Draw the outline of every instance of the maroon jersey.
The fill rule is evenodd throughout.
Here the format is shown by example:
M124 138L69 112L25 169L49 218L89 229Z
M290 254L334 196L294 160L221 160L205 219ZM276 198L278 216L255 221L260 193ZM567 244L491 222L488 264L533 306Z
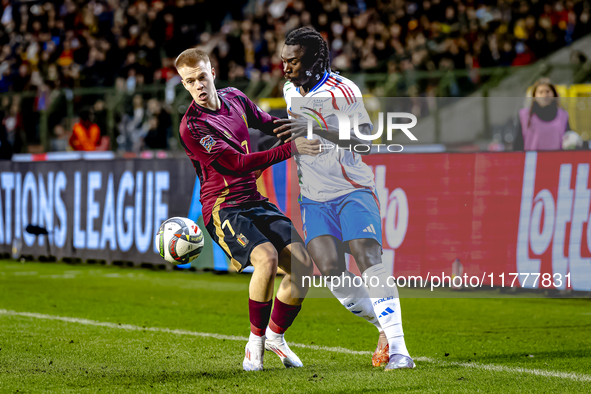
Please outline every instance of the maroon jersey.
M240 91L234 88L225 88L217 91L221 101L221 108L215 111L199 106L193 101L182 120L180 126L181 141L195 168L201 184L201 193L200 200L203 206L204 224L209 223L213 211L228 207L235 207L242 203L268 200L257 191L255 172L233 171L219 171L217 159L229 153L245 155L250 153L250 141L248 128L262 129L266 123L272 123L275 118L260 109ZM281 146L282 149L273 156L275 162L283 160L290 155L289 146ZM270 156L258 156L258 168L267 167Z

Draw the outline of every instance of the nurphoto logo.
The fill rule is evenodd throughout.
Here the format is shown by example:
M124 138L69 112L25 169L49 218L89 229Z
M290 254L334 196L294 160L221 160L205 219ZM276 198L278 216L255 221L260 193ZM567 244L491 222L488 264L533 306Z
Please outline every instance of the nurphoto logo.
M339 140L343 141L347 141L351 140L351 128L358 139L366 141L373 141L381 138L384 132L384 117L386 120L386 139L390 142L393 138L393 130L401 130L410 140L414 141L418 140L414 134L409 130L417 124L417 117L411 113L403 112L386 112L388 113L379 112L378 117L378 127L374 134L364 134L359 131L359 113L349 114L339 110L333 109L324 109L322 114L317 113L322 121L326 124L325 118L333 114L338 121L339 133ZM320 151L344 149L360 153L369 152L373 146L377 148L377 152L402 152L403 146L399 144L373 144L369 142L366 144L352 144L347 147L339 146L335 144L320 144ZM312 140L314 121L319 122L308 116L307 131L307 138ZM411 122L403 123L397 123L402 119L409 119ZM351 126L351 117L353 122Z

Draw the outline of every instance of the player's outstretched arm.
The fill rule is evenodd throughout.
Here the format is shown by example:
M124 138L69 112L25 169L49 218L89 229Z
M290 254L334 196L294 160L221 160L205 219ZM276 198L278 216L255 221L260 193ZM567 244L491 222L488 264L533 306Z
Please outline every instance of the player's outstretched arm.
M350 140L339 140L339 131L338 127L332 124L328 124L326 128L324 124L321 129L317 124L315 130L314 128L314 133L336 144L341 147L345 147L348 148L352 145L365 145L370 144L371 146L371 141L363 140L357 137L354 133L350 133ZM359 125L359 132L364 135L371 135L372 131L371 125L367 124ZM363 155L369 155L370 151L365 152L355 152Z
M244 93L240 92L241 94L240 96L244 104L246 115L248 119L249 127L257 129L267 135L274 136L276 135L273 131L276 126L274 121L280 119L271 115L259 107L248 98Z
M279 126L274 129L276 136L286 141L286 142L298 137L307 135L308 121L304 118L300 117L290 112L292 119L280 119L273 122ZM327 139L341 147L348 148L352 145L356 145L360 144L367 145L369 141L363 140L357 137L354 133L350 133L350 140L339 140L339 127L330 123L325 123L321 125L317 123L312 123L313 133ZM359 133L366 135L371 135L372 129L370 124L359 125ZM369 154L369 152L357 152L363 155Z
M225 149L212 164L215 170L223 174L234 175L244 175L280 162L289 158L292 154L298 152L294 144L288 143L267 151L258 152L246 154L241 153L231 148Z
M316 149L315 155L319 152L318 146L320 141L310 141L303 139L284 144L266 151L244 154L230 148L225 149L212 164L215 170L223 174L234 175L243 175L266 168L287 159L293 155L300 154L313 154L313 145Z

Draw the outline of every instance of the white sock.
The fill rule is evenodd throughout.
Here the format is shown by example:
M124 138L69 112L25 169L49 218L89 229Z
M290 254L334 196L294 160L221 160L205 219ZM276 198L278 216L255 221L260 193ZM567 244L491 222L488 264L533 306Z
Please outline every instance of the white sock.
M341 303L344 307L355 315L365 319L376 327L380 331L382 331L379 321L374 311L370 297L366 289L363 285L359 286L355 286L355 284L362 284L360 278L354 281L352 280L357 276L347 270L338 278L340 279L332 281L334 282L327 285L333 294Z
M251 332L249 338L249 342L264 342L265 338L265 336L259 337L261 336L255 335L255 334Z
M367 286L367 291L369 295L376 315L385 334L388 339L390 350L390 355L395 354L409 355L404 339L404 335L402 327L400 302L397 288L395 283L389 283L393 286L389 286L388 281L389 276L383 264L377 264L367 269L362 276L365 280Z
M266 339L271 340L273 340L281 338L285 335L283 334L277 333L273 331L270 327L267 327L265 337L266 335Z

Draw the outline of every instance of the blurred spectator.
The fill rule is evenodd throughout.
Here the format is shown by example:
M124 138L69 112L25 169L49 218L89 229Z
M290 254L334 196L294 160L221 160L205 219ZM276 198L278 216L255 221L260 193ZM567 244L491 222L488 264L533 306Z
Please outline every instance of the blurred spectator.
M251 77L251 70L260 70L262 80L273 79L274 65L281 66L278 57L286 33L292 29L308 25L320 31L329 43L333 67L341 71L388 71L388 62L410 59L413 70L448 69L447 61L452 60L455 69L529 64L591 31L590 18L591 6L589 0L559 0L549 3L496 0L478 2L463 0L444 2L440 0L407 1L401 0L352 1L324 0L313 2L301 0L241 0L223 3L215 0L150 1L96 0L89 2L69 0L41 3L21 2L14 6L7 0L3 0L0 28L0 90L22 91L27 89L32 71L40 70L44 79L60 80L55 86L113 86L115 74L127 79L130 88L142 74L146 84L170 79L172 59L187 45L199 45L210 53L220 79ZM209 33L204 23L196 23L192 15L208 12Z
M130 152L140 153L143 143L143 139L146 133L143 127L145 119L145 111L143 98L139 93L133 96L132 106L122 117L122 119L118 126L120 134L117 138L117 140L120 150Z
M70 136L69 143L73 150L82 151L92 151L97 150L97 146L99 146L101 141L101 133L99 127L91 121L91 113L87 108L79 112L79 122L74 123L72 135Z
M376 89L376 93L404 96L431 95L463 96L487 80L479 72L480 68L528 65L573 42L591 31L591 0L520 1L426 0L236 0L229 2L213 0L95 0L91 1L69 0L17 2L2 0L0 7L0 92L39 92L38 98L23 96L16 113L21 115L19 126L25 131L27 144L39 141L39 110L46 109L49 113L49 130L53 129L67 115L65 95L51 92L82 87L123 87L128 94L145 93L144 85L158 83L176 85L179 78L173 65L174 59L182 49L193 44L208 52L220 81L229 81L240 88L249 87L249 93L280 97L284 80L280 53L287 31L303 26L311 26L319 30L329 44L332 67L338 72L390 73L386 86L367 86ZM417 78L418 73L468 69L468 77L457 77L451 73L442 78ZM125 130L124 150L141 149L143 137ZM158 124L145 142L153 145L155 129L161 145L161 120L158 116ZM150 118L138 120L130 111L125 122L136 124L150 123ZM167 105L173 101L170 88L166 94ZM117 119L124 110L113 105ZM577 74L583 82L589 73L582 72ZM585 71L582 57L577 57L581 70ZM207 14L207 22L196 20Z
M555 87L548 79L544 78L537 81L531 89L531 106L528 108L524 108L519 111L519 125L514 145L514 150L561 150L563 145L563 138L565 134L570 128L568 116L567 112L559 106L559 96Z
M61 123L55 126L53 133L55 138L51 139L51 151L68 151L69 141L68 134L65 128Z
M6 129L4 122L0 122L0 160L11 160L13 153L13 148L12 144L8 141L8 137ZM4 111L3 108L0 112L0 118L4 119Z
M6 135L6 141L11 147L13 153L20 153L24 144L23 138L24 134L24 130L22 121L22 117L19 111L20 100L17 95L11 103L9 97L4 97L2 101L2 126L4 127Z
M94 123L96 123L100 130L107 130L107 112L105 106L105 102L102 100L97 100L94 104L92 111L93 119Z
M148 108L147 112L148 122L144 124L144 129L148 129L144 139L145 145L148 149L168 149L168 139L172 132L172 124L170 115L162 108L162 104L156 99L150 99L148 102Z

